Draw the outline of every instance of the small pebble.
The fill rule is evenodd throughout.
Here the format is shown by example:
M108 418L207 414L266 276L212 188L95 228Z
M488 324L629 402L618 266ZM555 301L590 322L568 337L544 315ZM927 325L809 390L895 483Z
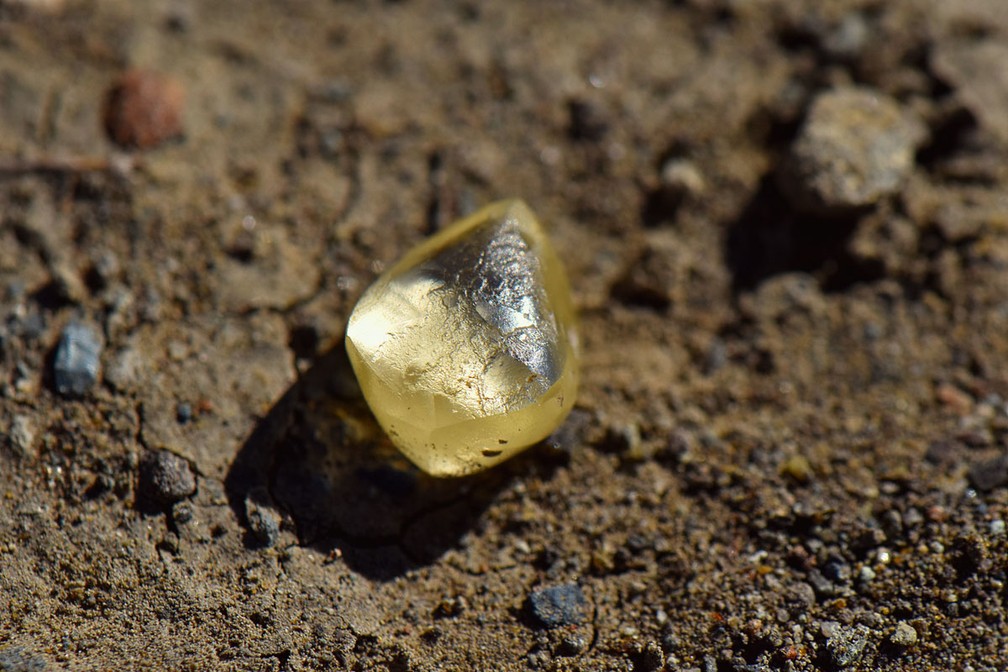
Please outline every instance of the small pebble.
M849 582L851 577L851 570L849 564L838 558L832 558L825 563L822 569L823 576L833 583L844 584Z
M36 430L30 418L24 415L16 415L12 420L8 437L13 448L17 450L21 455L28 456L32 451L36 436Z
M801 484L806 484L811 480L812 474L811 466L807 458L802 455L792 455L781 464L779 471L781 475L789 477L795 482Z
M245 499L246 519L251 533L262 546L268 548L275 545L279 536L281 518L274 508L264 503L270 495L263 493L253 493Z
M171 504L192 495L196 489L196 478L187 460L167 450L160 450L148 454L141 463L139 486L141 495L161 504Z
M89 326L76 322L71 322L63 330L55 356L53 372L55 385L58 392L65 396L81 396L88 392L98 379L102 347L99 337Z
M867 644L867 628L860 625L848 627L830 621L828 628L824 622L823 633L827 638L826 647L830 657L835 665L841 668L851 666L859 660Z
M1008 455L1003 455L998 457L973 464L969 471L969 479L976 491L985 492L990 491L1008 484Z
M915 149L924 137L923 125L901 109L897 101L879 92L867 88L853 87L823 93L814 100L807 118L794 143L781 175L781 187L795 208L809 214L832 216L844 215L873 204L898 190L913 168Z
M581 588L577 583L566 583L558 585L534 590L530 595L529 602L532 613L543 626L550 628L579 624L584 621L587 603Z
M916 644L918 635L915 629L910 625L904 622L900 622L897 626L895 630L890 637L890 641L897 646L904 647L909 647Z
M194 515L192 504L186 501L182 501L175 504L172 510L172 516L175 523L180 525L188 523L193 519Z
M1005 534L1006 529L1006 525L1005 520L1001 519L995 519L990 522L989 527L990 534L993 536L1000 536Z
M586 649L587 644L585 640L582 636L575 634L571 634L564 637L560 642L556 650L556 655L562 657L571 657L576 656Z
M176 419L179 424L188 424L193 418L193 410L191 404L184 402L182 402L176 405Z
M693 196L698 196L703 194L707 187L704 177L695 163L687 159L681 158L669 159L662 167L661 174L661 182L662 188L668 191L670 195L682 196L686 195Z
M838 588L833 582L828 579L818 569L811 569L808 574L808 580L814 590L816 595L822 597L830 597L837 594Z
M147 149L157 146L168 140L181 136L183 132L182 118L185 101L185 90L178 80L149 70L135 69L124 73L108 91L103 114L105 129L110 139L120 146Z

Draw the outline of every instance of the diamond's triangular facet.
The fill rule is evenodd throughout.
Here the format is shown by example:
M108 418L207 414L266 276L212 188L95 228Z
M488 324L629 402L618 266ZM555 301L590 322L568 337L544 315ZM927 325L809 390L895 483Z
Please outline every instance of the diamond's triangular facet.
M521 200L495 202L419 245L383 275L362 296L349 319L346 341L349 357L366 398L380 424L403 453L426 472L440 476L458 476L478 471L508 458L548 435L572 409L577 387L577 353L573 311L568 284L557 256L533 214Z

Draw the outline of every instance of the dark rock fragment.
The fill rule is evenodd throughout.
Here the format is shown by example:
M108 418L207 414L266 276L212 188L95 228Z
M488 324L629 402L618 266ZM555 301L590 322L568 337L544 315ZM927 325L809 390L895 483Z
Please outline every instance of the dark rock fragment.
M587 602L580 586L575 583L567 583L533 590L529 597L529 604L532 614L544 627L551 628L583 623L586 614Z
M555 652L556 655L562 657L571 657L576 656L586 649L587 643L582 636L575 634L571 634L564 637L560 642Z
M146 455L140 466L139 495L153 502L168 505L192 495L196 489L196 478L187 460L167 450L159 450Z
M254 538L264 547L268 548L275 545L279 537L281 518L277 511L265 503L269 496L263 492L253 492L245 500L246 519L250 531Z
M990 491L1008 484L1008 454L976 463L969 469L969 480L975 489L982 492Z

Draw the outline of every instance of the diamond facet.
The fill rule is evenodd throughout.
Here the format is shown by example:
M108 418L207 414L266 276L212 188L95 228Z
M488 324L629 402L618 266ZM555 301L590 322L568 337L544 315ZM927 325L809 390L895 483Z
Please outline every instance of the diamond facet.
M364 293L350 316L345 339L349 358L369 406L395 445L418 467L435 476L460 476L473 473L503 461L549 435L571 411L577 391L578 362L574 312L567 280L557 255L531 210L519 199L493 203L418 245L384 274Z

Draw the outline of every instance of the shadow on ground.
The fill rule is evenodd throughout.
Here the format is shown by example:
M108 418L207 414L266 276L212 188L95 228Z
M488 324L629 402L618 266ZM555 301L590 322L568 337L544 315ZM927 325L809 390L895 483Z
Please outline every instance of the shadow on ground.
M412 568L433 562L471 529L487 506L522 467L521 462L477 476L460 479L434 479L414 468L390 445L363 400L341 341L339 345L320 357L271 409L240 449L227 476L226 486L230 504L246 525L248 546L260 544L262 535L248 526L250 509L275 509L293 522L300 544L328 553L338 548L349 568L375 580L391 580Z
M884 274L881 266L858 258L851 253L849 243L858 225L861 213L846 213L832 217L805 215L794 210L781 192L775 175L771 172L764 177L759 188L737 219L729 224L723 259L733 275L733 289L735 293L751 290L770 277L791 272L809 273L819 279L825 292L840 292L856 284L876 280Z

